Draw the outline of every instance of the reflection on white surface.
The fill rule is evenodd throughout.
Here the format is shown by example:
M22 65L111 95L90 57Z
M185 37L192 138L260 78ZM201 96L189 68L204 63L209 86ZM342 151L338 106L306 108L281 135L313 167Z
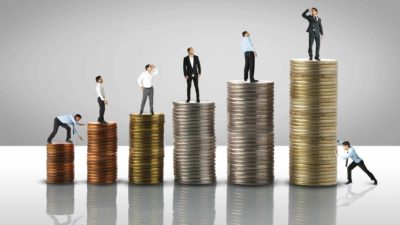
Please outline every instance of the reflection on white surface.
M349 186L343 185L346 181L346 169L343 165L338 167L338 186L323 188L309 188L289 185L288 147L275 147L275 175L276 179L274 185L253 187L229 185L226 182L226 147L217 147L216 157L218 184L208 186L191 186L174 184L172 147L166 147L165 153L164 184L155 186L137 185L128 185L128 147L120 146L118 150L118 174L119 180L116 185L87 185L86 180L86 147L75 147L75 185L49 185L44 182L46 175L46 154L45 147L0 147L0 175L2 182L0 189L0 224L15 225L37 224L44 225L115 225L152 224L162 225L181 224L211 224L218 225L249 224L253 225L262 224L308 224L338 225L347 224L381 224L384 217L385 225L397 224L400 219L400 215L397 211L400 207L400 175L399 177L400 165L397 161L400 155L397 147L357 147L358 152L368 163L369 168L374 172L380 182L377 186L372 185L368 177L359 169L354 170L354 182Z
M335 225L337 213L336 208L336 202L337 186L327 187L306 187L290 185L289 190L289 225Z
M173 205L173 225L190 225L194 224L201 225L214 225L216 211L215 210L215 199L216 185L183 185L176 183L174 184Z
M261 225L273 225L274 203L274 185L262 186L244 186L230 185L230 183L227 187L227 219L226 221L227 225L240 225L244 224Z
M140 225L144 224L151 225L163 225L164 209L164 185L129 185L128 189L129 205L129 225Z

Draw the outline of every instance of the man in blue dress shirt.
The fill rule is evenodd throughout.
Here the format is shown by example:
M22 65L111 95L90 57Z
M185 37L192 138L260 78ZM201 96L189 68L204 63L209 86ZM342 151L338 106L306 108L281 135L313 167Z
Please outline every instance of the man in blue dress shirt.
M50 145L52 143L52 139L54 138L57 133L58 129L60 126L66 129L67 131L67 135L66 142L72 143L71 138L71 126L74 134L78 135L77 136L81 139L79 140L83 140L83 139L78 133L75 127L75 125L85 126L84 125L84 124L79 123L82 117L80 114L73 115L71 114L67 114L69 115L64 115L56 117L54 120L54 125L53 130L49 137L47 141Z
M342 145L344 150L348 153L345 155L340 155L341 158L346 160L346 163L348 180L346 184L351 184L352 182L352 170L357 166L361 168L369 177L374 183L376 185L378 184L377 180L374 176L367 168L362 158L359 157L355 150L350 144L350 142L346 141L343 142L337 141L337 143ZM352 163L347 167L348 159L352 159Z
M250 34L247 30L242 33L243 38L241 42L241 50L244 54L245 58L244 77L244 81L247 81L249 73L250 73L250 81L251 83L259 81L254 79L255 61L255 57L257 57L257 54L253 46L253 42L250 38Z

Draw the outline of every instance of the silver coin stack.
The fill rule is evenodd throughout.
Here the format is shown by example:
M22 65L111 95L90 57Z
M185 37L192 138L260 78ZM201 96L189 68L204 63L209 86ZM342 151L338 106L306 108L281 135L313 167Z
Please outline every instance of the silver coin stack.
M297 60L291 60L291 69L290 73L291 85L290 94L291 98L290 103L290 183L297 185L310 186L327 186L336 184L337 174L337 158L336 154L337 146L336 140L337 120L337 60L330 60L312 61L299 59Z
M270 81L260 81L257 83L250 83L242 81L228 81L228 97L227 101L228 105L228 181L233 184L244 185L265 185L273 182L274 176L274 124L273 120L274 108L274 82Z
M215 157L216 141L214 123L214 119L215 103L204 101L198 102L175 101L173 104L173 119L174 141L174 169L175 181L182 184L208 184L215 183L216 179L215 168Z

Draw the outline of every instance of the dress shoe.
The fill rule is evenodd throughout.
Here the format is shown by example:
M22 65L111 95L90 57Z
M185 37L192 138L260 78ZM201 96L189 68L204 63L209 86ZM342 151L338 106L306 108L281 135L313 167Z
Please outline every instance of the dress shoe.
M73 144L72 140L69 139L65 141L68 142L66 143L70 143Z
M320 58L317 58L316 56L315 60L320 61Z
M352 181L348 181L344 184L348 185L352 183Z
M309 59L311 62L313 60L312 56L310 56Z
M140 111L140 115L144 114L143 113L143 111Z
M187 98L186 103L189 103L190 101L190 99L188 99Z
M374 181L374 185L377 185L378 183L376 179L374 180L372 181Z
M52 144L52 142L48 140L47 142L48 144Z
M154 115L154 111L151 111L151 115Z
M257 80L253 80L249 82L253 83L257 83L259 81Z
M198 104L200 101L199 97L196 101Z

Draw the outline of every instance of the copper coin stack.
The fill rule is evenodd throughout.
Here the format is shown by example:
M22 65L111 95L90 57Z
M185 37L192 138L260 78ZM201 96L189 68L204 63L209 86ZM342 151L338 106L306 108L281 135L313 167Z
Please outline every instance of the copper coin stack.
M105 185L93 185L89 184L87 187L87 225L117 225L117 184Z
M303 186L289 185L289 212L288 225L308 225L317 224L332 225L336 225L337 211L340 206L338 206L339 200L337 200L337 186L321 187L307 187ZM351 196L349 199L353 199Z
M128 189L129 207L129 216L128 214L129 225L159 225L164 224L164 188L162 184L160 185L130 185Z
M61 183L70 183L74 181L74 145L71 143L67 143L61 142L57 143L47 144L47 183L54 183L52 184Z
M227 199L226 204L227 208L226 215L226 224L233 225L244 225L257 224L270 225L274 224L274 185L262 186L258 186L252 187L236 185L227 185Z
M88 135L87 169L88 175L88 183L93 184L111 184L116 182L117 178L117 122L98 123L100 122L89 122L87 131Z
M173 103L173 118L174 140L174 171L175 179L178 183L185 184L210 184L216 182L215 165L215 159L216 141L214 123L214 119L215 103L206 101L196 102L177 101Z
M160 113L155 113L154 115L146 114L140 115L135 113L130 115L130 144L129 167L129 182L135 184L154 184L161 183L163 179L164 151L164 114Z
M70 215L74 214L74 184L65 184L61 185L55 184L47 184L46 198L47 202L47 214L50 215Z
M337 159L336 155L337 145L336 141L337 119L337 60L332 60L312 61L298 59L300 60L291 60L291 69L290 74L291 82L290 97L291 95L290 106L290 183L297 185L310 186L327 186L336 184L337 174Z
M265 185L273 182L274 176L274 82L270 81L260 81L257 83L250 83L242 81L228 81L228 97L227 101L228 105L228 181L233 184L242 185Z

